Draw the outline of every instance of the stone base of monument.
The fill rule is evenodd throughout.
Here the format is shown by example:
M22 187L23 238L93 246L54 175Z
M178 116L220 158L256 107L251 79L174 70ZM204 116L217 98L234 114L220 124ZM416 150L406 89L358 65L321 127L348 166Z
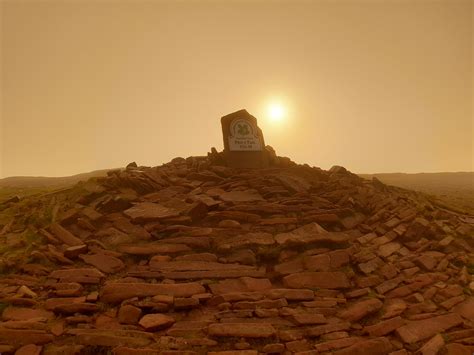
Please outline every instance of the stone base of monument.
M227 166L237 168L264 168L270 166L270 160L269 153L266 148L262 131L258 126L256 118L243 109L222 117L221 120L224 144L224 148L223 157Z

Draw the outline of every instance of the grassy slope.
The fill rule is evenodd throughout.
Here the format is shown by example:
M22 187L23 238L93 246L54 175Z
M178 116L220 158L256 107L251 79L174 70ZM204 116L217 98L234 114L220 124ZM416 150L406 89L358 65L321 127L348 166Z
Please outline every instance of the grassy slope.
M24 197L58 190L72 186L80 181L85 181L93 177L105 176L108 170L101 170L65 177L12 177L0 179L0 202L14 196Z

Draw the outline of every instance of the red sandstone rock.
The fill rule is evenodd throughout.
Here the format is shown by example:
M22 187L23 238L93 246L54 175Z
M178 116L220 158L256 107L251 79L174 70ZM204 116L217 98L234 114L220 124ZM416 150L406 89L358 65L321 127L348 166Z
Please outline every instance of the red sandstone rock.
M171 217L175 217L179 215L178 211L161 205L156 203L146 202L136 204L136 205L124 211L124 214L131 218L135 222L146 222L151 221L158 220Z
M324 288L333 289L348 288L350 287L350 283L346 275L342 272L303 272L289 275L283 278L283 283L285 287L294 288Z
M208 330L208 335L216 337L232 337L255 338L267 338L275 335L276 331L271 324L263 323L226 323L217 323L209 325Z
M70 246L80 246L84 244L83 241L75 236L70 232L57 223L53 223L49 228L54 235L60 240L64 243Z
M321 343L315 345L315 349L319 352L324 352L338 349L343 348L345 348L358 343L361 342L361 338L357 337L347 337L345 338L344 338L328 341Z
M71 246L67 248L64 252L64 255L66 258L73 259L77 258L80 254L82 254L86 253L88 249L87 245L83 244L84 245Z
M323 255L318 255L307 257L304 260L304 266L307 270L312 271L326 271L330 270L331 266L331 260L329 256L330 255L321 254Z
M94 266L101 271L107 273L115 273L123 269L125 265L121 260L115 257L102 254L94 254L92 255L81 255L80 258L87 264Z
M196 294L205 293L205 289L200 284L196 283L163 284L132 283L108 283L102 288L102 292L100 298L103 302L118 303L124 300L135 297L139 297L154 296L160 294L170 295L178 297L189 297Z
M411 322L406 325L399 328L396 331L402 340L406 343L412 344L430 337L436 334L436 333L444 331L460 324L463 322L462 318L457 314L450 313L452 314L448 314L422 320Z
M74 336L74 341L76 344L90 346L97 346L114 347L121 346L142 347L146 347L155 341L152 334L145 332L129 330L110 330L88 329L70 329L66 334Z
M46 344L53 341L54 337L52 335L40 330L24 330L2 329L0 327L0 341L3 343L7 343L13 345L23 345L34 344L39 345Z
M117 248L120 252L133 255L142 255L165 254L174 254L182 252L187 252L191 251L191 248L183 244L179 244L163 243L158 244L153 244L131 245L121 245Z
M350 329L350 323L348 322L335 322L337 323L333 323L325 325L308 328L305 332L308 337L318 337L324 334L330 333L333 332L342 331Z
M320 243L326 243L343 244L348 241L348 236L342 234L329 232L316 223L311 223L309 224L294 230L292 232L279 234L275 236L276 242L281 245L301 245L319 242Z
M340 313L340 317L349 321L354 322L358 321L366 316L378 311L382 308L383 304L380 300L376 299L370 299L366 300L362 300L352 305L348 308Z
M314 299L314 291L307 289L271 289L266 292L266 296L271 299L285 298L289 301L309 301Z
M231 250L229 249L248 247L254 245L262 245L262 246L275 244L275 241L272 235L268 233L249 233L241 235L229 238L225 238L216 241L217 247L220 250Z
M468 347L461 344L455 343L450 343L452 344L447 344L445 348L446 348L447 353L445 354L450 355L472 355L472 349L469 349Z
M258 192L250 190L245 190L247 191L231 191L222 193L219 197L224 201L229 202L249 202L262 201L264 200L260 194Z
M383 355L387 354L392 350L392 346L390 342L387 338L375 338L377 339L362 340L347 348L340 350L334 352L334 355L365 355L369 354L374 355Z
M462 303L454 307L453 311L458 314L471 321L474 321L474 297L470 297L469 299Z
M33 344L27 344L29 345L25 345L18 349L15 353L15 355L40 355L42 350L42 346L38 346Z
M421 354L426 355L434 355L438 354L438 353L445 344L444 339L439 333L432 338L425 344L424 344L420 350L419 350Z
M139 325L143 327L145 330L150 331L154 331L164 329L170 327L171 325L175 323L175 319L169 316L162 314L148 314L141 318L139 322Z
M137 324L139 320L142 313L141 309L137 307L130 305L125 305L121 307L120 308L118 315L118 319L121 324Z
M370 326L367 326L363 329L367 332L372 336L378 336L378 337L386 335L404 325L406 323L405 322L402 318L398 316L378 323Z
M10 307L5 308L2 314L2 320L14 320L19 321L28 320L34 318L43 318L47 320L50 320L54 318L54 313L41 309L34 309L15 307Z

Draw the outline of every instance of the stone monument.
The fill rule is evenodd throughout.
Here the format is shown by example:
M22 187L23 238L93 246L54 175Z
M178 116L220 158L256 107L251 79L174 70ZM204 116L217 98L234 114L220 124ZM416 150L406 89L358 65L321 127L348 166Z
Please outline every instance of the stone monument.
M224 144L224 156L227 166L238 168L261 168L268 167L269 163L268 153L266 150L262 130L258 127L256 118L248 113L246 110L243 109L222 117L221 120Z

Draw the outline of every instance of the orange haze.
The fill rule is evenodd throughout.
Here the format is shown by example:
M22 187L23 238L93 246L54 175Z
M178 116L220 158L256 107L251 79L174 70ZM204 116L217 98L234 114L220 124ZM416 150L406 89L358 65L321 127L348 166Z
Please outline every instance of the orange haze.
M259 118L267 144L296 161L326 168L338 163L355 172L473 171L473 2L469 0L440 0L200 1L80 1L2 0L1 69L0 176L23 175L67 175L97 169L122 166L134 160L143 165L158 165L177 156L204 155L213 145L222 150L220 117L243 107ZM287 112L286 120L279 123L266 120L266 104L276 98L284 102Z

